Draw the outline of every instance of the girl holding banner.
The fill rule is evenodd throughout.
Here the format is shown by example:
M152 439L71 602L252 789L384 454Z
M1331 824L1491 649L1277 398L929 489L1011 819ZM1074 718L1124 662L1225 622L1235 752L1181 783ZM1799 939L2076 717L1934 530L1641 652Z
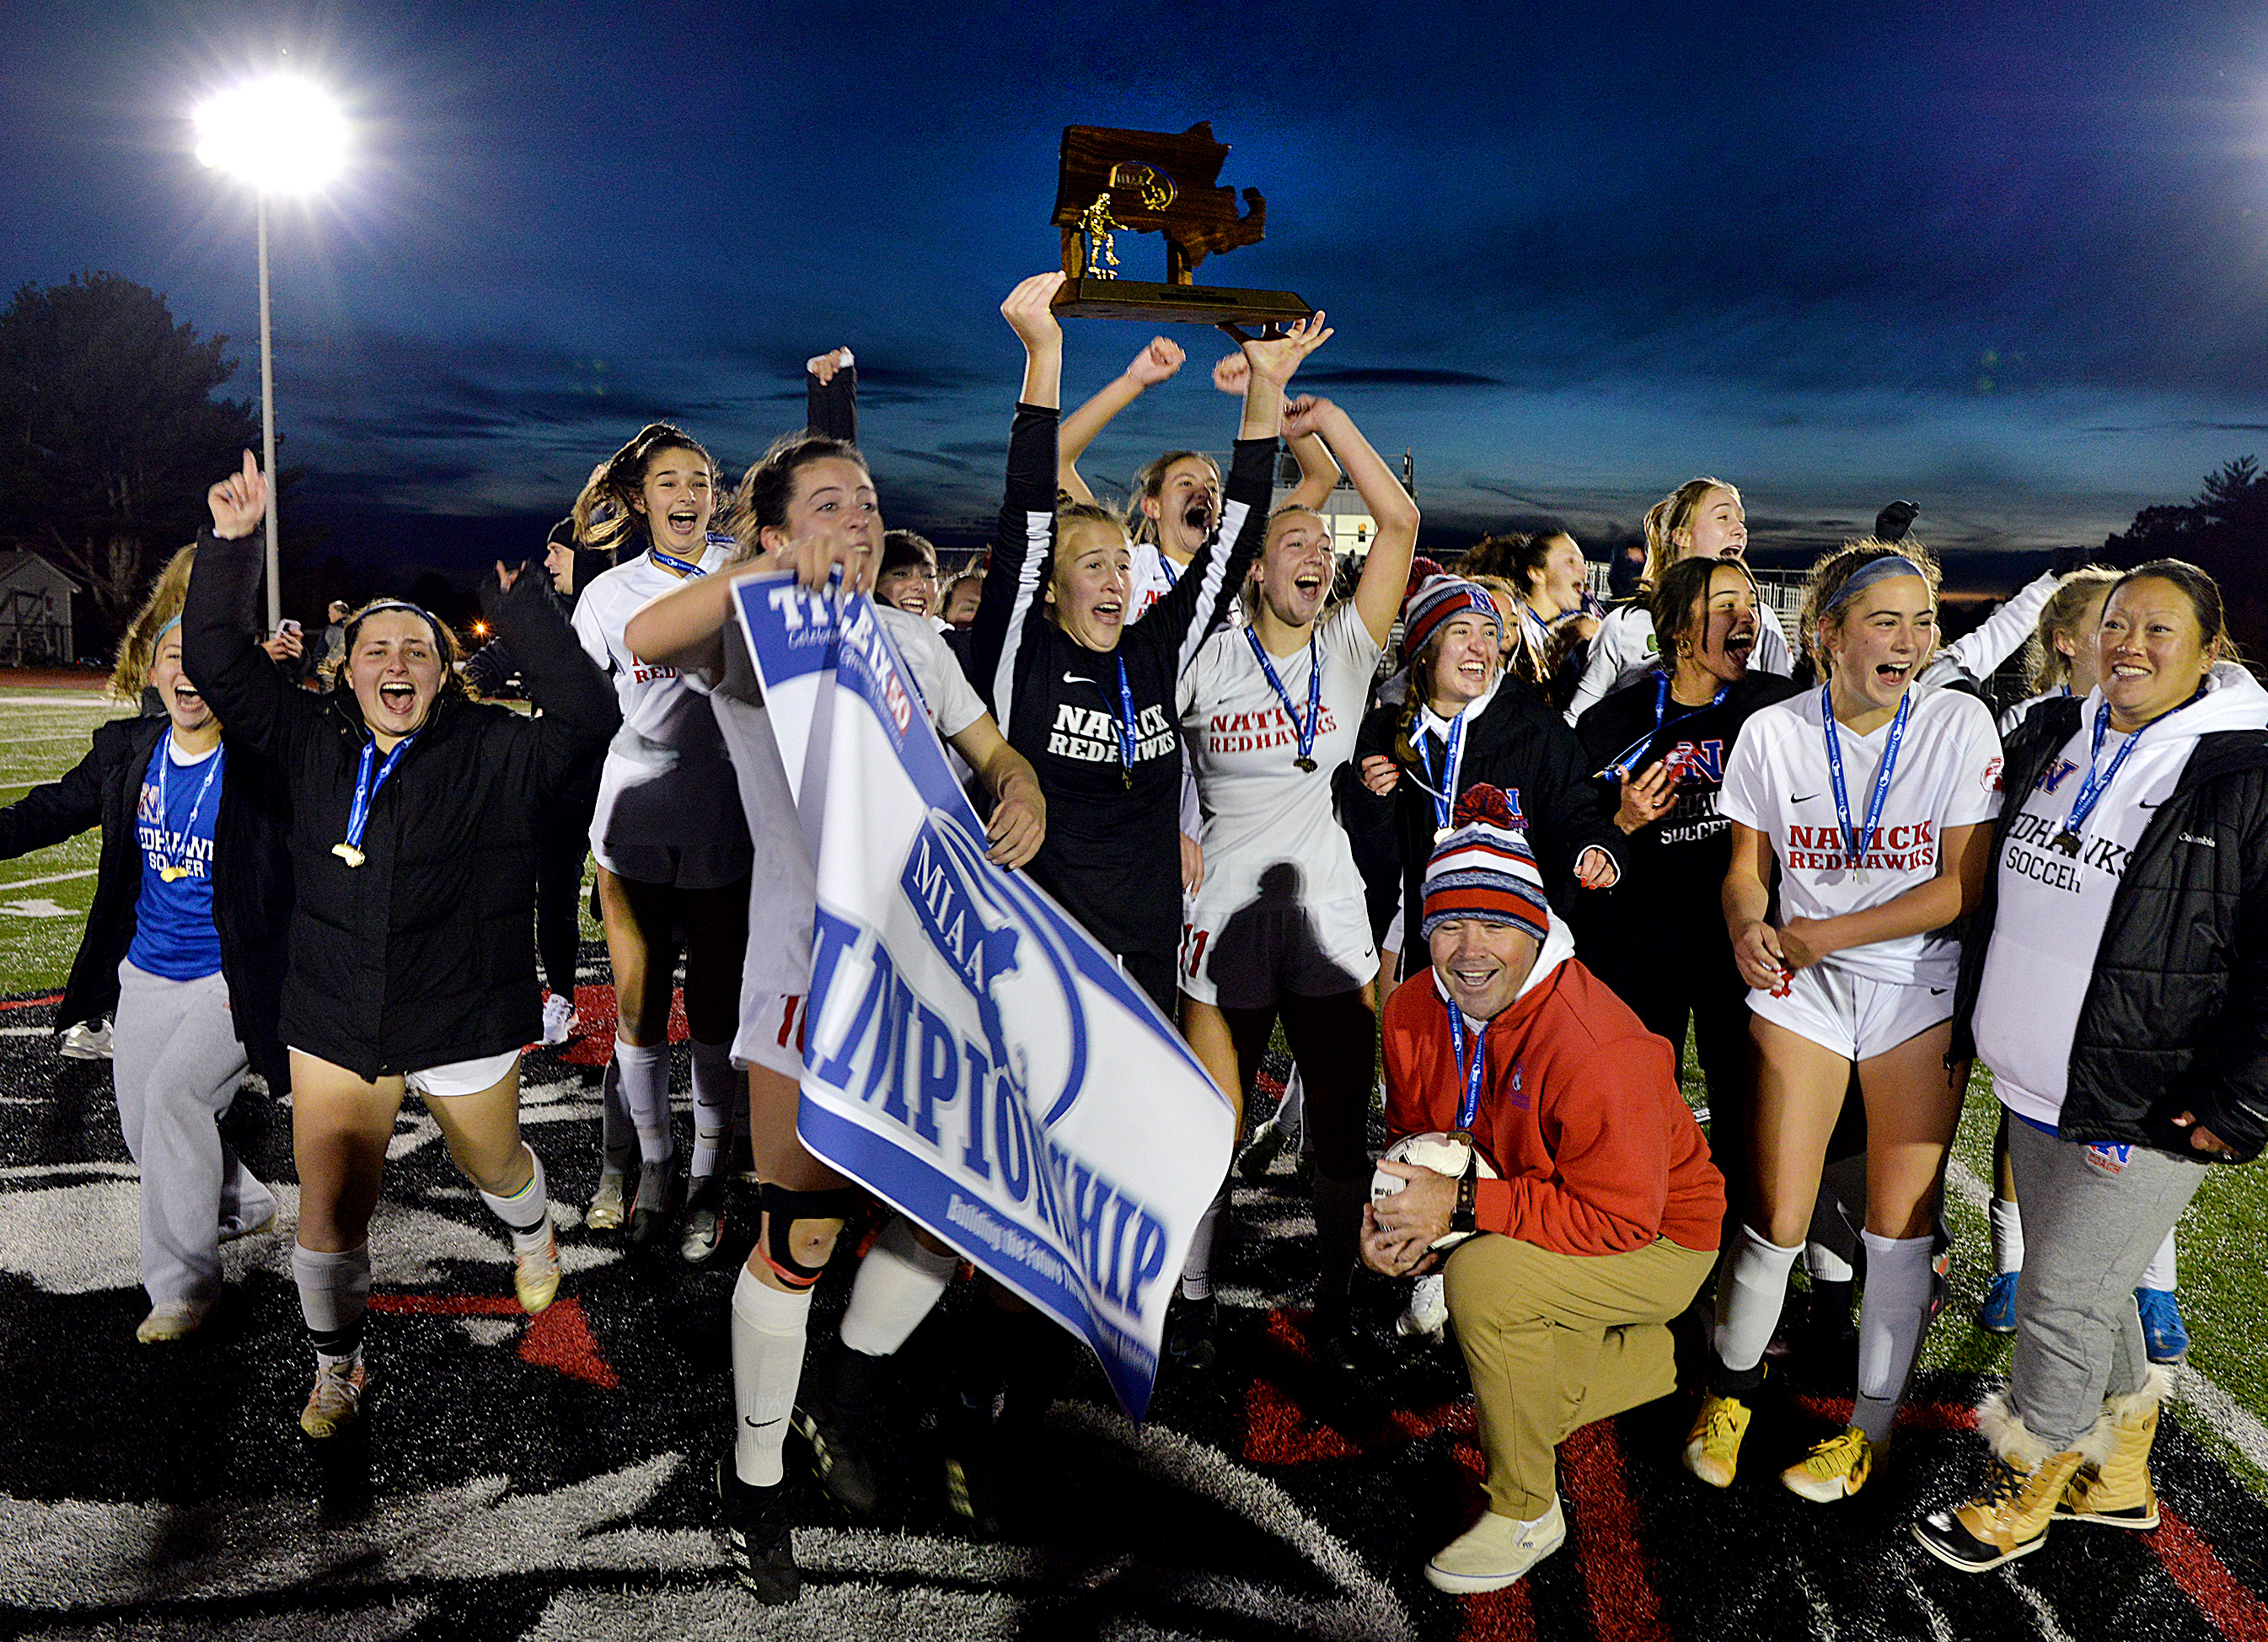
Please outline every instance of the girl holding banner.
M785 1501L784 1447L790 1423L806 1438L821 1482L856 1512L873 1508L873 1484L856 1440L860 1380L833 1396L799 1405L812 1291L862 1192L807 1153L795 1133L816 899L814 863L742 630L733 615L733 588L747 572L795 570L808 586L843 564L850 588L873 578L884 535L873 479L854 445L807 432L782 440L743 478L736 571L686 583L641 608L626 624L625 643L643 665L680 668L705 681L735 772L756 859L747 903L748 932L733 1060L747 1069L755 1161L763 1184L761 1232L734 1287L731 1326L736 1417L734 1450L717 1475L732 1560L741 1584L766 1602L792 1602L799 1590ZM1047 805L1028 762L1006 742L930 622L880 604L873 607L939 733L972 767L996 800L987 827L990 860L1012 869L1029 862L1045 837ZM957 1258L900 1219L871 1250L843 1330L847 1356L874 1363L897 1348L941 1294Z
M1183 1035L1224 1091L1248 1087L1279 1016L1306 1087L1306 1119L1315 1133L1314 1213L1318 1233L1317 1336L1344 1361L1347 1338L1345 1304L1371 1167L1365 1137L1376 1021L1366 990L1379 968L1363 883L1333 803L1333 774L1351 758L1377 663L1395 618L1414 552L1419 511L1344 410L1309 396L1291 407L1285 434L1322 438L1344 466L1378 529L1352 599L1325 612L1337 566L1329 524L1296 503L1275 511L1245 599L1249 623L1211 637L1181 678L1178 719L1191 748L1204 821L1201 842L1207 869L1183 931L1179 981ZM1208 1277L1212 1233L1226 1206L1226 1185L1201 1226L1182 1279L1189 1360L1209 1360L1214 1309Z

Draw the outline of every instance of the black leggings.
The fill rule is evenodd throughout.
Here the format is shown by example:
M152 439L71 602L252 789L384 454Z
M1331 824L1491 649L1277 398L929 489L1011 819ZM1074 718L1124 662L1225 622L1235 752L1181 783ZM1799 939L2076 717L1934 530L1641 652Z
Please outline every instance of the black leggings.
M537 947L549 991L573 1002L578 976L580 944L580 893L585 865L589 854L588 834L598 795L595 770L591 780L570 787L544 806L538 820L535 868Z
M1315 1167L1320 1175L1340 1182L1366 1178L1371 1167L1366 1135L1376 1042L1376 1020L1364 991L1353 990L1318 999L1286 994L1272 1007L1221 1010L1236 1051L1240 1082L1248 1090L1268 1047L1271 1028L1279 1017L1306 1090L1303 1122L1314 1141Z
M1725 1178L1729 1224L1737 1221L1747 1201L1751 1169L1749 1138L1751 1041L1746 986L1734 968L1721 924L1683 940L1669 939L1633 955L1637 961L1607 966L1601 973L1650 1031L1669 1040L1681 1074L1689 1019L1707 1092L1712 1157Z

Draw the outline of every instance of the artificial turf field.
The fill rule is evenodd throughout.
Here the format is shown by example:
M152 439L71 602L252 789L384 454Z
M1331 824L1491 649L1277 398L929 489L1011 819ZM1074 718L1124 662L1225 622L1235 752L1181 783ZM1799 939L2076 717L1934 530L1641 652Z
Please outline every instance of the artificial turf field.
M279 1229L228 1248L229 1295L199 1336L180 1347L137 1347L134 1172L120 1142L106 1064L56 1057L53 1004L93 886L92 836L0 867L0 1632L56 1638L1166 1637L1508 1638L2268 1638L2268 1364L2260 1334L2262 1173L2217 1169L2183 1225L2183 1298L2196 1348L2155 1457L2167 1521L2154 1535L2063 1525L2040 1553L1981 1578L1943 1570L1904 1535L1914 1515L1973 1492L1984 1462L1967 1411L2007 1348L1967 1326L1985 1280L1981 1187L1992 1113L1980 1080L1963 1125L1949 1209L1956 1235L1954 1302L1933 1331L1893 1457L1854 1501L1822 1509L1779 1490L1772 1476L1847 1409L1847 1366L1791 1359L1760 1405L1740 1482L1719 1494L1675 1465L1689 1405L1676 1398L1580 1432L1562 1451L1569 1545L1508 1592L1462 1602L1425 1587L1418 1566L1480 1507L1470 1407L1454 1348L1394 1342L1389 1320L1402 1296L1382 1281L1359 1291L1375 1327L1364 1382L1346 1387L1318 1375L1301 1344L1309 1221L1288 1162L1238 1193L1223 1263L1224 1358L1203 1378L1167 1370L1145 1427L1123 1422L1094 1372L1066 1353L1059 1395L1025 1453L1003 1538L981 1544L953 1530L924 1419L942 1330L932 1322L909 1344L886 1409L885 1520L860 1527L800 1484L801 1603L762 1609L732 1583L713 1536L708 1470L729 1429L726 1298L752 1228L744 1189L725 1255L703 1269L586 1233L577 1214L595 1178L596 1088L612 1012L600 946L585 942L583 1037L525 1064L526 1133L549 1163L568 1277L559 1303L531 1322L512 1302L504 1243L413 1103L399 1124L373 1244L372 1398L364 1439L320 1450L296 1430L309 1373L287 1265L292 1204L288 1113L248 1091L229 1127L286 1205ZM0 802L69 768L108 708L87 685L0 691ZM829 1333L847 1274L823 1284L814 1336Z

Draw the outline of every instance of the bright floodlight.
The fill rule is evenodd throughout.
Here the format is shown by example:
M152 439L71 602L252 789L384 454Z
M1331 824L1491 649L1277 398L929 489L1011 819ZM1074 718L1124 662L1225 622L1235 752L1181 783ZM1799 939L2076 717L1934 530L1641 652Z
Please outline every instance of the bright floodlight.
M250 82L216 97L195 111L196 157L204 165L221 169L269 194L316 189L330 180L342 166L346 144L346 123L337 107L323 92L307 81L284 74Z

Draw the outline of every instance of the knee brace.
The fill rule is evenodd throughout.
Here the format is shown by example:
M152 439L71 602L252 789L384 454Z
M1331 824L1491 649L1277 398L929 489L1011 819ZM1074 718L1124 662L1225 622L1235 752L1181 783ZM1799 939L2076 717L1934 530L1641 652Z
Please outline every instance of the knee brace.
M760 1189L760 1202L765 1216L765 1235L759 1250L780 1280L796 1289L810 1289L823 1273L824 1266L807 1266L796 1257L792 1237L793 1225L799 1220L846 1220L865 1202L865 1194L858 1188L846 1186L812 1191L797 1191L765 1182Z

